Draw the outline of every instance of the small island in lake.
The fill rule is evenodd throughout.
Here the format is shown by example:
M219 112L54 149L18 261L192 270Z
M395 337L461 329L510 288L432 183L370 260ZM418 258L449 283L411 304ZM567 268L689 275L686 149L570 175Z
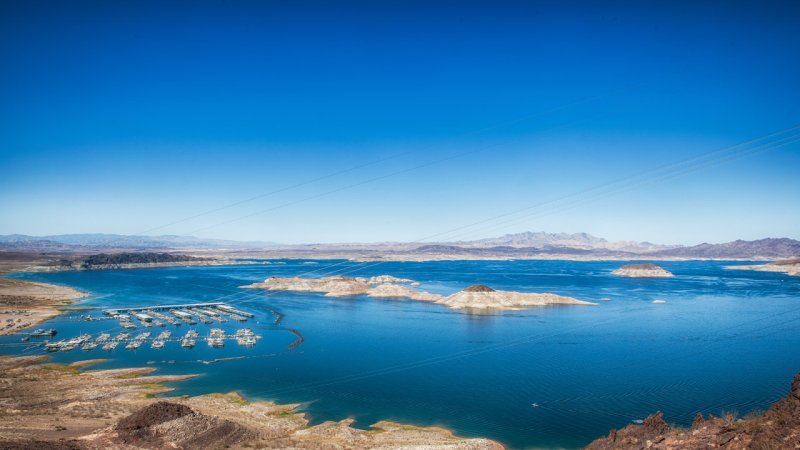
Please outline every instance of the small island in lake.
M550 293L526 293L495 290L485 285L474 285L448 296L421 291L405 285L419 285L412 280L402 279L387 275L368 278L337 276L319 278L285 277L271 277L260 283L256 283L241 287L279 291L311 292L322 293L330 297L338 297L364 295L376 298L401 298L438 303L456 309L483 309L516 310L539 306L560 305L594 305L596 304Z
M637 278L673 277L674 275L661 267L651 263L645 263L641 264L627 264L613 271L612 274L619 276Z
M516 292L496 290L484 285L474 285L436 302L452 308L463 309L519 310L531 307L557 305L597 305L593 303L550 293L534 293Z

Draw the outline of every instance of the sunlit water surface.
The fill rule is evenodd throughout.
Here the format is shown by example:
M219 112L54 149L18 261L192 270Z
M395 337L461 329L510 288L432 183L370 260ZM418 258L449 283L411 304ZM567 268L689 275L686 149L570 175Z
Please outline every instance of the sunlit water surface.
M196 373L197 378L175 384L172 395L238 391L249 398L299 404L313 422L354 418L360 428L384 419L450 428L460 435L490 437L512 448L577 447L659 409L671 423L689 424L697 411L718 414L724 411L746 412L765 408L787 392L792 375L800 369L800 279L773 273L724 270L729 263L700 261L659 263L677 276L667 279L626 279L609 275L621 262L515 261L397 262L366 265L340 261L284 261L268 264L107 271L16 274L20 278L70 285L94 294L78 305L104 308L221 300L258 316L246 324L264 338L251 350L230 342L222 349L211 349L201 340L195 349L182 349L176 342L159 351L145 345L137 351L80 351L50 353L55 363L108 356L112 360L94 368L105 368L150 365L163 374ZM361 297L330 298L315 294L244 290L237 287L272 276L325 275L335 272L364 276L387 274L419 281L422 289L447 295L477 282L505 290L556 293L599 303L590 307L553 307L475 315L429 303ZM59 330L58 338L69 338L79 333L122 332L115 321L85 322L77 318L83 311L61 315L42 326ZM41 354L43 349L21 344L19 335L0 338L4 354ZM231 321L224 325L229 333L244 325ZM300 346L289 348L297 339L294 329L306 339ZM188 326L167 328L180 336ZM195 326L204 336L212 325ZM667 304L652 304L653 299L665 299Z

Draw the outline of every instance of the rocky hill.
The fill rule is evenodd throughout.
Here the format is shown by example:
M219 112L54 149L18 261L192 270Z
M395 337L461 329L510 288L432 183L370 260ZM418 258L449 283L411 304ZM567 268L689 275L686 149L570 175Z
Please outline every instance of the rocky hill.
M659 412L646 418L641 425L633 424L619 430L612 430L607 437L597 439L586 447L587 450L638 450L642 449L665 450L670 449L701 450L720 448L733 450L756 449L800 449L800 373L794 377L788 396L775 404L765 414L745 417L738 420L732 413L720 418L712 416L705 418L699 412L689 429L671 427L664 421L663 414Z
M236 253L245 257L329 258L378 259L422 259L541 258L573 257L587 259L780 259L800 257L800 241L787 238L769 238L752 241L739 240L720 244L705 243L692 246L668 245L629 241L611 241L584 233L563 233L525 232L493 238L469 241L418 243L410 242L332 243L285 245L259 241L245 242L199 238L187 236L131 236L107 234L86 234L43 236L11 235L0 236L0 251L60 252L78 254L125 251L141 252L177 250L182 252L205 251Z
M693 246L681 247L656 251L648 254L653 256L664 257L701 258L786 258L800 256L800 241L787 238L768 238L752 241L738 240L721 244L711 244L705 243Z

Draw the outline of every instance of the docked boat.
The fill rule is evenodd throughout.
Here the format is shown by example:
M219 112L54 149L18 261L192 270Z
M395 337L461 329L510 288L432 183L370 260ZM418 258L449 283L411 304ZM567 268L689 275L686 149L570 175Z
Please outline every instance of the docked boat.
M57 331L54 329L45 330L43 329L35 329L31 334L31 336L35 337L52 336L56 335Z
M95 341L99 343L103 343L109 340L111 336L109 333L101 333L96 339Z
M63 341L59 342L53 343L49 343L45 344L45 347L46 351L50 352L54 352L59 351L62 345L63 345Z
M106 351L110 351L114 349L119 345L119 341L114 340L106 343L102 348L102 350Z
M82 345L82 350L86 351L90 351L98 347L98 343L90 341L89 341Z
M196 341L194 339L188 338L183 338L181 341L181 346L185 348L192 348L196 345Z
M164 347L165 343L163 340L162 340L157 339L152 342L151 347L152 348L156 349L160 349Z
M224 339L217 337L209 337L207 340L209 346L215 348L220 348L224 346Z

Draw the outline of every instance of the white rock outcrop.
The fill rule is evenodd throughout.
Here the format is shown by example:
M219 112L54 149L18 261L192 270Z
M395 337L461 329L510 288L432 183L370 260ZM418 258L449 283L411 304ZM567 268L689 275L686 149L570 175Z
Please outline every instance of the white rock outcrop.
M555 305L596 305L595 303L578 300L573 298L549 293L528 293L496 290L482 285L474 285L442 299L436 302L457 309L517 310L524 309L531 307L537 307Z
M337 276L319 278L283 277L271 277L262 282L242 287L280 291L311 292L322 293L330 297L339 297L364 295L375 298L399 298L438 303L455 309L490 310L517 310L533 307L556 305L594 305L596 304L550 293L527 293L495 290L484 285L475 285L446 297L441 295L417 290L403 284L409 284L413 281L385 275L369 278L356 278Z
M612 274L618 276L638 278L650 278L671 277L675 276L672 273L652 263L647 263L643 264L631 264L625 265L613 271Z
M422 301L435 301L441 299L441 295L416 290L401 284L413 283L413 280L402 279L387 275L379 275L372 278L336 276L318 278L284 277L271 277L260 283L256 283L242 287L249 288L258 288L273 291L287 291L324 293L326 296L335 297L366 295L377 298L405 298Z

